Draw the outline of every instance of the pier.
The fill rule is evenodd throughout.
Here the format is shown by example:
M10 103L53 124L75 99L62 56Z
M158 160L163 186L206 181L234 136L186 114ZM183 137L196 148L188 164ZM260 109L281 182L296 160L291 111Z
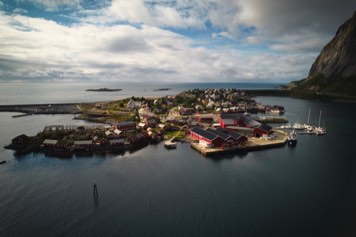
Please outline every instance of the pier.
M12 118L23 117L28 116L32 116L32 113L24 113L26 114L13 115Z
M164 142L164 146L168 149L175 149L177 146L176 142L175 141L174 143L172 139L169 140Z
M164 146L168 149L175 149L177 147L177 143L175 142L174 141L179 133L181 131L178 131L174 137L164 142Z

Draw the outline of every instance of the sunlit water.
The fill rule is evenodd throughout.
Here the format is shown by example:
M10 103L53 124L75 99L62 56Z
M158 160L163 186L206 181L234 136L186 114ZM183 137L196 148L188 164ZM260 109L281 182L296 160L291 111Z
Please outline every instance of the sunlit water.
M16 159L11 151L0 148L0 160L6 159L7 163L0 166L0 236L356 236L356 158L354 154L356 126L354 122L356 104L325 103L287 98L259 97L258 101L268 104L284 105L287 111L286 116L292 121L306 122L309 108L312 112L312 122L318 121L319 109L323 111L323 121L329 133L325 136L300 135L297 146L293 148L285 147L213 159L206 158L190 148L189 144L178 144L177 150L165 150L162 144L149 146L136 152L117 156L63 159L46 157L41 154L30 154ZM74 120L68 115L43 115L23 117L12 119L10 113L0 113L1 147L10 142L13 137L22 133L34 135L46 125L57 124L84 124L84 122ZM93 197L93 179L97 183L99 196L97 200Z
M25 104L52 103L94 102L99 101L106 101L127 98L132 96L141 97L156 97L170 95L174 95L184 90L199 88L226 88L249 89L271 89L280 84L266 83L193 83L168 84L164 83L94 83L38 83L4 83L0 83L0 105ZM122 89L121 91L111 92L99 92L85 91L88 89L95 89L104 88L104 87L112 89ZM165 90L157 91L157 89L161 89L164 88L168 88L171 90Z

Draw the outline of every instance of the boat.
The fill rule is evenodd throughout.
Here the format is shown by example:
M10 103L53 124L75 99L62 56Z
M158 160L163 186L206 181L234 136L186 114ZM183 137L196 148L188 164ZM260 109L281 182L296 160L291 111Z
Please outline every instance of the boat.
M326 135L326 129L322 127L321 128L320 122L321 124L321 119L322 111L320 111L319 120L318 128L317 126L315 129L316 136L317 135Z
M297 135L295 131L294 130L288 134L287 142L289 146L295 146L297 143Z
M287 125L283 125L279 127L276 128L278 129L292 129L292 125L288 124Z
M293 129L298 130L304 130L305 129L304 125L303 125L299 123L294 123L292 127Z
M319 127L318 126L315 130L316 135L326 135L326 132L325 128Z
M273 106L268 106L267 109L268 112L274 114L284 114L285 112L285 110L283 106L275 105Z

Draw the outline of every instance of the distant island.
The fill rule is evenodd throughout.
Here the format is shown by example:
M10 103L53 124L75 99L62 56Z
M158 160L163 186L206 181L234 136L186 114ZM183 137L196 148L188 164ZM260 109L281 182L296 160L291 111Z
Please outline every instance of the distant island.
M87 89L86 91L102 92L111 92L120 91L123 89L114 89L104 88L100 88L98 89Z
M172 88L159 88L157 89L152 90L154 91L165 91L172 90Z

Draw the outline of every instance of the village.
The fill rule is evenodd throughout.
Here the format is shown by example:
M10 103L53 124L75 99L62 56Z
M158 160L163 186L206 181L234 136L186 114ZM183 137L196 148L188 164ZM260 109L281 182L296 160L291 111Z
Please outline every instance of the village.
M82 126L71 126L59 125L47 126L33 138L23 134L14 138L6 148L16 150L18 154L36 151L43 152L47 155L60 157L87 156L96 153L112 152L117 153L139 149L149 144L155 144L165 140L168 148L176 148L175 141L190 142L192 148L207 156L242 150L249 150L284 145L287 139L287 133L276 130L265 123L269 122L286 122L285 117L274 116L266 117L250 116L256 113L268 113L281 114L285 112L283 106L268 106L257 103L253 98L246 96L244 92L236 89L196 89L187 91L174 96L167 96L160 98L137 98L133 97L119 101L101 102L90 104L78 104L77 108L81 113L75 118L102 123L104 125Z

